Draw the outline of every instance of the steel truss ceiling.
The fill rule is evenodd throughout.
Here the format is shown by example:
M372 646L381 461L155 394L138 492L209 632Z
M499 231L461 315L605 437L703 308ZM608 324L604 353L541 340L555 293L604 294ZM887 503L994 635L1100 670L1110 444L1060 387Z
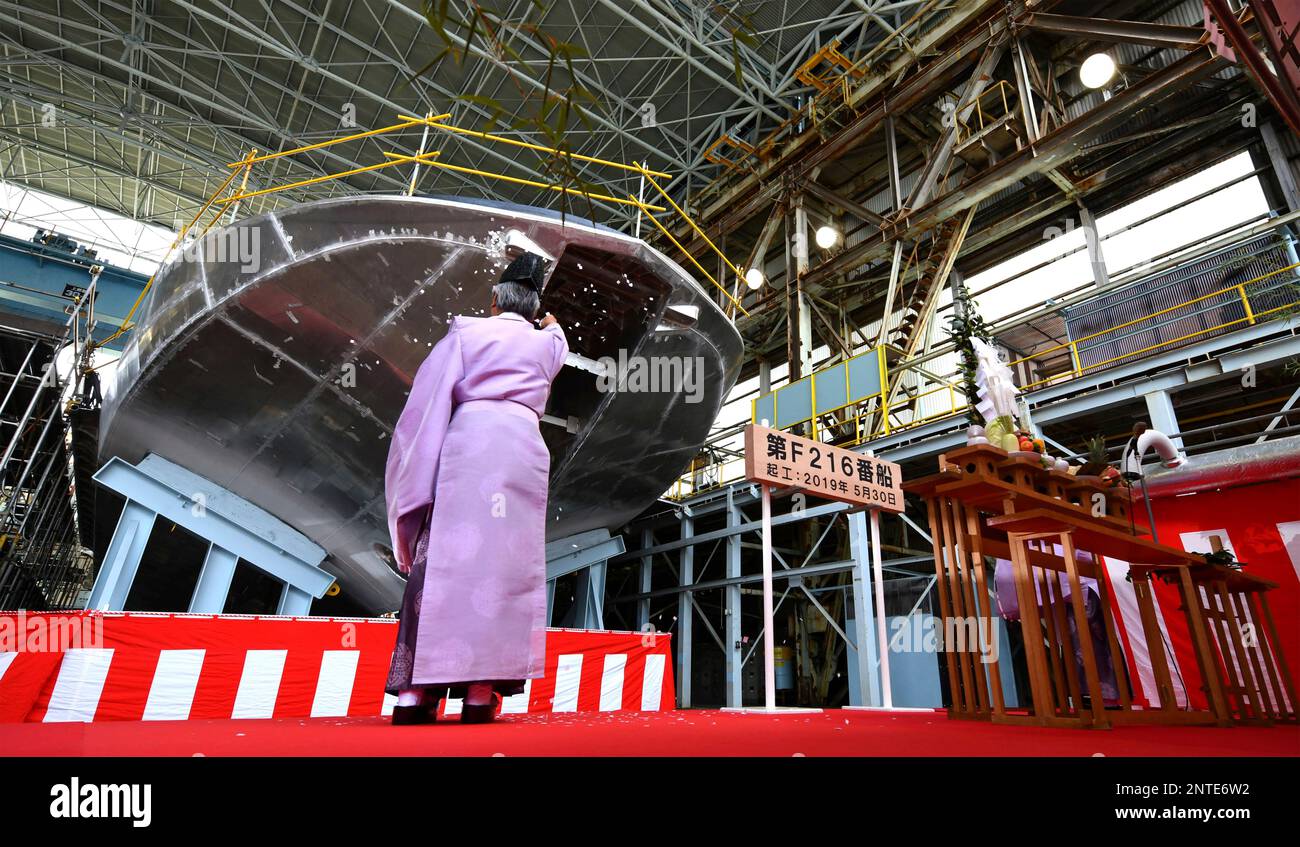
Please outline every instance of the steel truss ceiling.
M504 36L524 61L502 60L476 45L462 64L446 57L419 80L410 76L442 48L414 0L57 0L37 4L0 0L0 177L172 228L182 224L227 175L226 165L253 148L270 153L397 122L394 115L449 111L460 126L482 129L492 114L481 98L491 98L505 107L505 121L535 112L549 53L524 26L535 23L548 36L580 46L588 54L574 62L576 81L597 95L590 125L576 124L569 139L573 152L625 161L640 160L676 174L672 189L679 197L716 176L719 169L701 154L724 131L766 132L784 120L809 92L793 75L811 52L835 38L849 55L885 40L893 51L910 47L894 30L919 7L951 5L930 0L810 0L721 0L547 0L543 12L528 0L511 1L507 18L518 25ZM415 153L421 134L416 128L398 136L370 139L276 160L255 173L251 189L382 162L382 150ZM452 163L536 180L542 174L536 154L465 137L437 135L434 140ZM400 191L410 173L394 168L257 198L241 214L339 193ZM420 190L553 206L553 193L444 171L424 171ZM734 58L729 14L739 9L751 24L752 44L741 43ZM583 171L582 178L634 193L633 181L605 170ZM629 208L597 203L595 217L616 227L629 223ZM654 106L654 126L643 125L642 107ZM355 131L345 123L345 111L355 109Z

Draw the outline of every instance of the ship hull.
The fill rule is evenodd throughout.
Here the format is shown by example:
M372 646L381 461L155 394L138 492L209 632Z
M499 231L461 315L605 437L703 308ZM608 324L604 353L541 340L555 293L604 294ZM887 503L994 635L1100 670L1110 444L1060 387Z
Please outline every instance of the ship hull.
M415 372L454 314L485 315L491 288L506 260L504 234L515 229L557 259L542 305L561 319L577 359L558 376L542 430L552 457L547 539L554 540L597 528L616 529L659 497L699 449L738 373L743 344L729 320L681 268L648 245L621 233L533 210L505 209L470 201L375 196L317 202L243 221L195 242L158 274L105 396L100 435L100 462L115 456L134 462L154 452L249 500L297 529L327 551L326 567L353 604L371 613L397 609L404 583L391 564L382 479L392 428L402 410ZM689 363L689 382L616 386L589 365L600 360Z

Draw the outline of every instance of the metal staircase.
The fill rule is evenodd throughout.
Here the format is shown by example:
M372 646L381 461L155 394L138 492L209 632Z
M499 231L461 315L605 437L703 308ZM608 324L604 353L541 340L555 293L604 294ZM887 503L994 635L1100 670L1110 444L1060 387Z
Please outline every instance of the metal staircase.
M973 208L960 216L948 219L939 226L931 242L931 248L904 303L901 320L888 341L903 352L902 358L911 358L924 341L926 330L938 304L938 296L945 285L969 229L974 213Z

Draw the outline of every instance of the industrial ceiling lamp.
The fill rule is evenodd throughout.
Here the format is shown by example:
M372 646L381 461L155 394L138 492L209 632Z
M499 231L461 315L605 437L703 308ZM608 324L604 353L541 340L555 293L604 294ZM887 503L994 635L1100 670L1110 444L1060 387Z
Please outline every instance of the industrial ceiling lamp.
M1116 65L1114 60L1108 53L1100 52L1090 56L1085 60L1080 69L1080 80L1087 87L1091 89L1101 89L1111 82L1116 72Z
M823 225L816 230L815 237L816 243L820 248L828 250L835 246L838 242L840 237L838 230L829 225Z
M752 290L756 290L762 287L765 281L763 273L757 268L749 268L745 273L745 281L748 287Z

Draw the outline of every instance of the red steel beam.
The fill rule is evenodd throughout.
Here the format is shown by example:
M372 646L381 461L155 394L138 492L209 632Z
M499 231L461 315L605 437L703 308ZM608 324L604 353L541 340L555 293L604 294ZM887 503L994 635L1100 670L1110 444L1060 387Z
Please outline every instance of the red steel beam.
M1269 67L1265 58L1237 18L1227 6L1226 0L1203 0L1253 77L1294 132L1300 136L1300 97L1277 77Z

